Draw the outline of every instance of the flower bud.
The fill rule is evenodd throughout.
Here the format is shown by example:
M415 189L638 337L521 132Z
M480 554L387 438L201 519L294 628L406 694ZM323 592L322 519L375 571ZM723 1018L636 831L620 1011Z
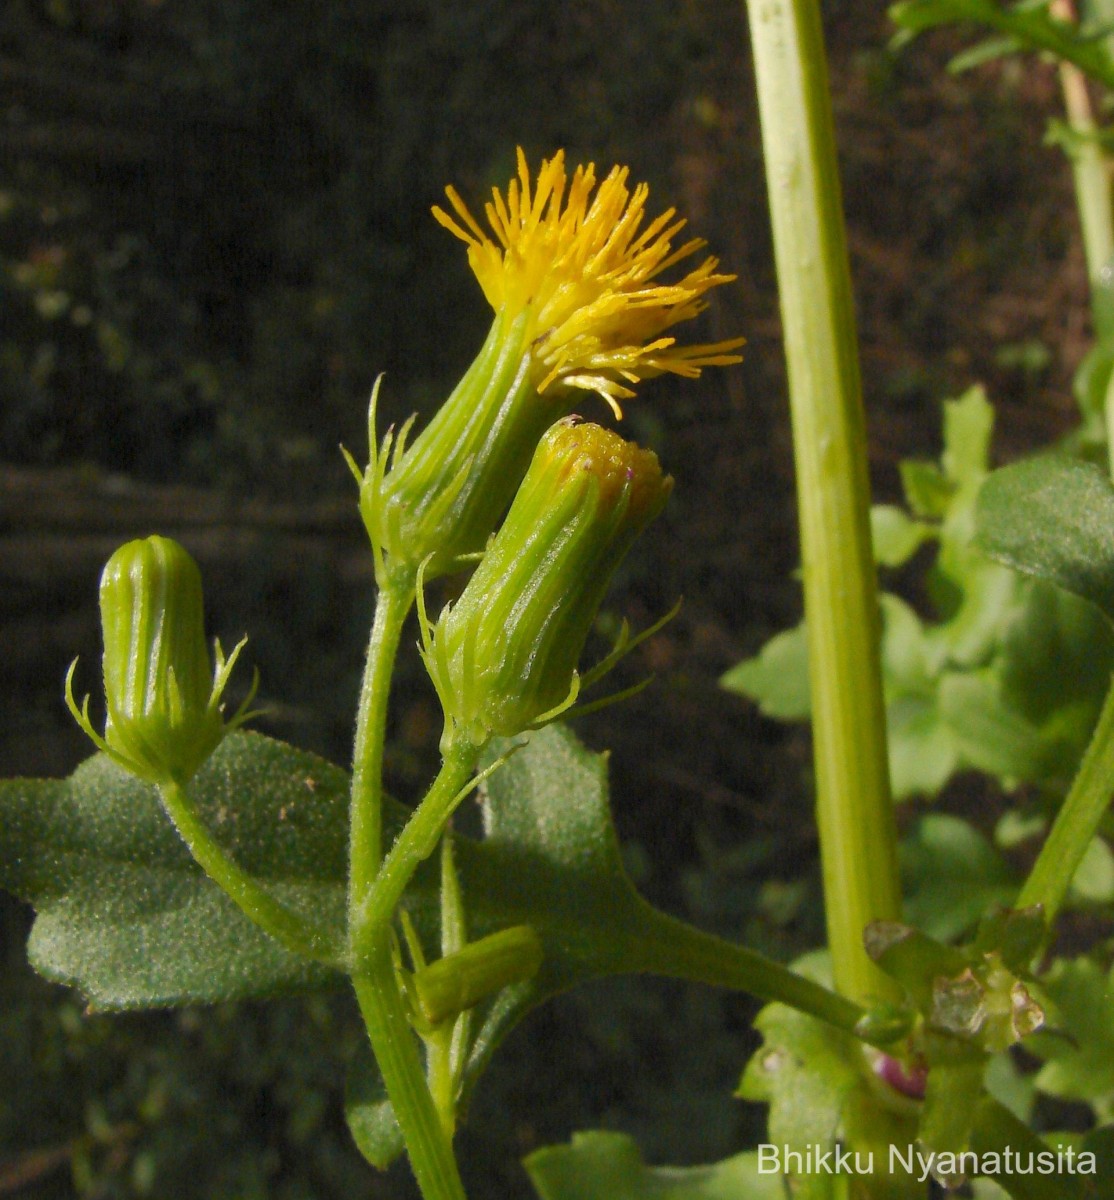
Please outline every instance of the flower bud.
M459 1015L505 987L528 980L537 973L543 958L543 946L532 926L521 925L505 929L481 939L418 970L414 977L414 989L423 1017L435 1025Z
M462 559L481 551L513 495L541 435L556 418L568 411L568 397L558 391L539 397L527 345L528 320L498 316L480 353L446 402L411 444L406 444L412 421L376 442L374 396L369 421L370 460L364 473L352 466L360 484L360 510L376 554L377 573L387 567L413 574L423 561L428 579L458 568Z
M103 570L100 587L100 605L104 645L103 670L107 715L103 739L93 730L88 717L88 696L80 710L73 699L72 681L76 660L67 679L67 704L86 733L119 764L149 782L186 782L217 747L227 731L245 721L248 700L227 726L223 719L220 698L243 642L226 661L217 642L215 673L205 639L201 575L195 561L178 543L166 538L154 536L125 544L114 553Z
M561 420L544 435L505 521L457 602L445 609L432 632L423 620L424 657L446 712L446 746L458 735L479 746L493 735L512 735L552 718L575 700L578 684L576 665L612 576L635 537L661 509L672 487L672 478L663 475L655 455L598 426L581 423L574 417Z

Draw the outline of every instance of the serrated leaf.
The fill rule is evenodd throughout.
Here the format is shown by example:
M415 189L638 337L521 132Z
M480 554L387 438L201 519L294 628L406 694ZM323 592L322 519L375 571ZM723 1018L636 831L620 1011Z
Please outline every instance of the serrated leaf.
M853 1095L864 1082L847 1043L833 1036L822 1024L784 1005L773 1004L761 1009L754 1026L762 1034L763 1044L746 1065L738 1091L740 1098L769 1104L767 1143L802 1154L817 1147L831 1148L842 1129ZM803 1197L826 1196L824 1176L806 1172L790 1174L794 1195Z
M1114 1119L1114 969L1107 969L1085 958L1073 960L1059 960L1040 982L1058 1010L1049 1024L1068 1036L1040 1035L1030 1040L1033 1051L1046 1060L1035 1080L1037 1090L1066 1099L1084 1101L1093 1105L1102 1121Z
M726 689L754 700L765 715L780 720L803 720L809 716L811 709L808 668L807 633L805 626L801 624L776 636L764 645L757 656L736 665L721 677L720 684Z
M741 1200L783 1200L781 1177L775 1172L759 1173L757 1152L745 1152L714 1165L686 1168L646 1167L637 1144L625 1134L593 1131L574 1134L569 1145L545 1147L531 1154L523 1163L541 1200Z
M0 785L1 882L38 906L30 949L40 971L81 988L99 1008L132 1008L270 995L277 991L338 986L341 974L298 959L254 927L193 862L162 811L155 792L97 755L64 781L15 781ZM582 980L630 972L647 972L745 987L755 955L658 912L640 898L625 872L609 811L606 756L590 753L562 726L550 726L536 733L482 788L485 840L457 836L454 846L471 939L517 924L532 926L545 952L539 972L476 1010L478 1030L465 1073L464 1091L473 1087L499 1041L535 1005ZM192 791L205 821L240 864L290 905L341 934L345 909L348 780L345 771L259 734L230 735L195 779ZM422 864L404 900L426 945L438 946L440 902L436 862ZM392 1151L389 1112L365 1113L364 1149L382 1159ZM384 841L391 844L408 812L389 800L384 804ZM357 1088L360 1103L379 1102ZM507 747L492 746L493 758Z
M910 835L902 842L900 855L907 896L905 911L910 922L941 941L949 941L974 926L981 916L995 905L1009 903L1016 893L1017 886L1003 860L990 843L965 820L945 814L926 814L917 824Z
M156 792L99 755L83 763L67 781L16 780L0 783L0 883L35 905L37 914L28 949L33 965L48 978L78 986L96 1008L121 1009L240 998L339 985L339 974L293 955L251 923L198 868L161 809ZM347 778L322 760L258 735L239 733L229 736L192 783L192 792L208 824L241 865L302 914L339 934L343 913Z
M944 403L942 468L946 476L958 486L979 481L988 471L990 442L994 423L994 412L981 386L976 385L956 399Z
M1114 619L1114 489L1107 475L1094 465L1063 457L1043 456L996 471L982 484L977 507L977 543L988 555L1019 571L1049 581L1097 605L1109 618Z
M848 1170L873 1167L873 1184L879 1196L889 1196L889 1145L910 1146L915 1134L915 1121L879 1099L878 1084L865 1075L863 1059L854 1041L836 1036L813 1018L778 1003L764 1007L754 1022L764 1041L746 1066L737 1094L744 1099L769 1103L767 1144L799 1153L806 1170L788 1173L788 1192L797 1200L830 1200L834 1176L817 1166L817 1156L829 1152L829 1168L839 1139L862 1158L848 1161ZM827 978L821 955L812 955L797 967L818 980ZM893 1195L906 1195L898 1182Z

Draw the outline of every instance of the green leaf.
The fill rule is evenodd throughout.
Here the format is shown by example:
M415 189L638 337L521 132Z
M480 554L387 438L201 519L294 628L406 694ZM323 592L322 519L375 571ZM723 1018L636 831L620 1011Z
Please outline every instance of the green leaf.
M957 399L944 403L942 468L946 476L958 486L981 480L988 470L990 442L994 423L994 411L981 386L975 385Z
M570 1145L546 1147L531 1154L524 1164L541 1200L741 1200L783 1200L781 1177L775 1172L759 1173L756 1152L745 1152L717 1164L690 1168L647 1168L635 1141L622 1133L595 1131L574 1134Z
M959 74L1016 52L1021 48L1019 42L1013 37L990 37L955 55L948 63L948 71L953 74Z
M981 916L996 904L1007 904L1015 897L1017 886L1003 860L986 838L963 819L945 814L928 814L921 819L901 845L901 860L907 895L905 914L909 921L939 940L948 941L975 925Z
M858 1046L851 1039L840 1037L812 1018L780 1003L763 1007L754 1024L763 1036L763 1044L747 1063L737 1095L745 1099L770 1104L767 1143L801 1154L806 1171L788 1173L788 1192L797 1200L830 1200L833 1176L806 1167L816 1161L816 1154L835 1149L838 1138L861 1155L864 1168L871 1153L878 1196L888 1196L889 1145L909 1146L915 1138L915 1120L880 1098L878 1082L869 1078ZM812 955L797 966L807 974L822 979L827 974L820 955ZM894 1195L905 1195L899 1184Z
M156 791L98 755L82 764L67 781L16 780L0 783L0 883L36 906L37 914L29 945L30 961L46 977L80 987L95 1008L122 1009L241 998L339 985L339 974L293 955L251 923L196 866L162 810ZM241 865L303 915L339 933L343 916L347 777L324 761L258 735L238 733L228 737L190 787L204 818Z
M334 987L344 982L340 973L298 959L252 925L194 863L162 811L156 792L97 755L64 781L14 781L0 785L0 881L39 909L31 940L32 959L45 975L80 987L98 1008L134 1008L270 995L283 990ZM538 732L481 789L485 839L456 838L456 861L472 940L512 925L530 925L541 941L544 959L536 975L479 1006L464 1088L471 1090L501 1038L535 1005L583 980L641 970L746 988L757 970L766 982L781 969L744 950L659 913L639 897L625 872L609 811L605 756L586 751L568 728L550 726ZM240 733L229 736L196 778L192 790L204 820L245 870L303 914L342 935L345 906L348 777L320 759L258 735ZM358 1139L368 1155L384 1161L393 1150L390 1115L356 1078L350 1094ZM426 946L438 946L440 905L437 862L421 866L404 901ZM385 843L391 844L408 812L390 800L384 806ZM508 747L492 746L492 758Z
M919 517L937 519L943 517L947 511L954 492L954 486L935 463L912 460L904 460L898 465L906 500L913 513Z
M960 765L960 754L955 736L941 716L935 696L909 696L898 697L887 703L887 729L891 783L895 799L900 800L916 795L936 796Z
M1074 897L1087 903L1104 904L1114 900L1114 854L1104 840L1096 836L1089 845L1072 879L1071 888Z
M910 518L903 509L890 505L874 505L870 511L872 542L875 561L882 566L897 567L907 562L925 541L934 536L934 530L924 523Z
M988 555L1022 572L1042 578L1094 603L1109 617L1114 619L1114 488L1106 474L1094 465L1063 457L1045 456L1015 464L991 474L980 491L977 512L977 543Z
M384 1170L405 1151L405 1142L392 1106L366 1040L360 1046L348 1069L346 1080L344 1103L345 1117L357 1147L368 1161L376 1168Z
M1114 63L1104 44L1072 24L1052 17L1046 3L1005 5L996 0L903 0L889 8L889 16L901 30L898 40L902 42L925 30L954 23L975 23L1012 38L1028 51L1046 51L1065 61L1070 62L1108 88L1114 87Z
M757 656L738 664L723 675L719 681L725 689L741 694L755 701L766 716L782 720L803 720L809 716L811 708L809 686L807 638L806 627L802 624L775 636L765 644Z
M986 669L966 673L948 672L941 679L938 693L940 710L955 738L965 762L1012 785L1019 781L1048 778L1057 757L1057 747L1046 742L1040 729L1007 703L993 672Z
M832 1147L844 1125L851 1098L863 1082L847 1042L833 1037L821 1024L784 1005L776 1004L763 1008L754 1024L763 1037L763 1044L746 1065L738 1093L741 1098L769 1104L767 1143L805 1155L811 1149ZM794 1196L818 1200L830 1195L831 1181L821 1174L786 1172Z
M1046 1061L1035 1080L1038 1090L1058 1097L1092 1103L1102 1121L1114 1119L1114 969L1109 970L1085 958L1073 960L1059 960L1041 983L1058 1011L1050 1025L1068 1036L1039 1035L1031 1040L1031 1049Z

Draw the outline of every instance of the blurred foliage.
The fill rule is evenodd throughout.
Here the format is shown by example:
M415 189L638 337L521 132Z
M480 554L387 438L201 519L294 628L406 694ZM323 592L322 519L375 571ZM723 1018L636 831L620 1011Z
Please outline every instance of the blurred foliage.
M988 558L974 542L976 502L989 471L994 412L981 387L944 404L943 450L939 463L908 460L900 464L907 508L876 505L872 512L874 554L881 568L905 567L925 544L936 552L924 572L922 607L927 617L893 592L881 592L881 652L894 797L935 796L959 771L976 769L994 776L1006 789L1032 783L1057 792L1065 789L1087 744L1107 689L1114 648L1109 626L1091 604L1040 579L1029 579ZM732 668L721 680L724 686L755 699L768 715L792 721L809 715L806 632L804 623L774 638L757 656ZM1071 528L1059 513L1042 524L1026 509L1026 528L1041 528L1050 544L1073 545ZM1072 507L1096 522L1094 498L1071 496ZM1091 470L1077 463L1089 481ZM1006 504L1017 508L1016 494Z

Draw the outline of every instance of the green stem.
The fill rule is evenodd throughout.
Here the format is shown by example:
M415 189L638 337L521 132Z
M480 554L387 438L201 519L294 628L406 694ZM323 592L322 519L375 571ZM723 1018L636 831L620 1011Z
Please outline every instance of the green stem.
M410 572L386 579L378 594L361 689L354 747L350 810L349 859L349 923L370 889L378 871L382 854L382 770L390 683L403 625L414 597L414 581Z
M1016 901L1019 908L1042 904L1046 919L1050 924L1061 907L1073 877L1114 794L1114 682L1112 682L1090 743L1068 794L1056 817L1051 830Z
M371 1045L407 1146L409 1158L424 1200L466 1200L451 1143L428 1086L415 1039L409 1024L395 975L387 929L382 929L364 945L365 974L353 975L354 986Z
M184 787L176 783L166 783L159 786L164 808L195 859L207 874L253 922L293 952L311 959L335 963L341 957L331 938L271 895L229 857L198 816Z
M879 611L870 537L866 445L852 298L818 0L751 1L749 10L788 370L798 491L811 686L818 818L829 941L836 988L853 999L897 998L897 985L874 966L863 949L862 931L871 920L900 918L901 906L879 658Z
M390 681L403 625L414 596L414 576L406 570L382 581L370 638L358 711L350 808L348 930L353 982L371 1045L406 1143L409 1159L424 1200L464 1200L464 1192L453 1152L452 1141L432 1096L400 991L391 953L389 923L398 900L420 858L407 871L398 865L397 844L382 862L382 769ZM384 917L371 925L365 915L384 875L392 882L394 898ZM407 832L414 823L414 817L398 840L410 844Z
M1092 321L1100 340L1110 337L1114 316L1109 289L1103 282L1103 273L1114 257L1114 199L1108 158L1098 139L1092 104L1085 77L1078 67L1061 60L1059 71L1067 121L1077 138L1065 147L1072 169L1074 188L1091 291ZM1112 379L1104 399L1104 404L1110 471L1114 475L1114 383ZM1053 0L1050 13L1063 21L1074 23L1077 18L1071 0Z
M634 970L743 991L767 1001L778 1001L817 1018L842 1031L853 1034L865 1013L859 1004L743 946L723 940L670 917L646 905L627 947L622 950L623 971Z
M1022 1121L998 1101L987 1097L980 1103L970 1139L970 1148L983 1160L996 1153L1004 1165L1008 1153L1027 1161L1030 1154L1035 1157L1051 1148ZM1079 1178L1067 1172L1044 1175L1036 1172L1014 1173L1007 1168L991 1176L1014 1200L1075 1200L1083 1191Z
M414 811L384 860L371 888L356 910L350 914L350 948L353 962L359 971L377 943L380 934L389 924L405 889L417 868L434 850L454 809L466 793L478 756L477 749L467 742L456 742L447 750L442 767L425 798Z

